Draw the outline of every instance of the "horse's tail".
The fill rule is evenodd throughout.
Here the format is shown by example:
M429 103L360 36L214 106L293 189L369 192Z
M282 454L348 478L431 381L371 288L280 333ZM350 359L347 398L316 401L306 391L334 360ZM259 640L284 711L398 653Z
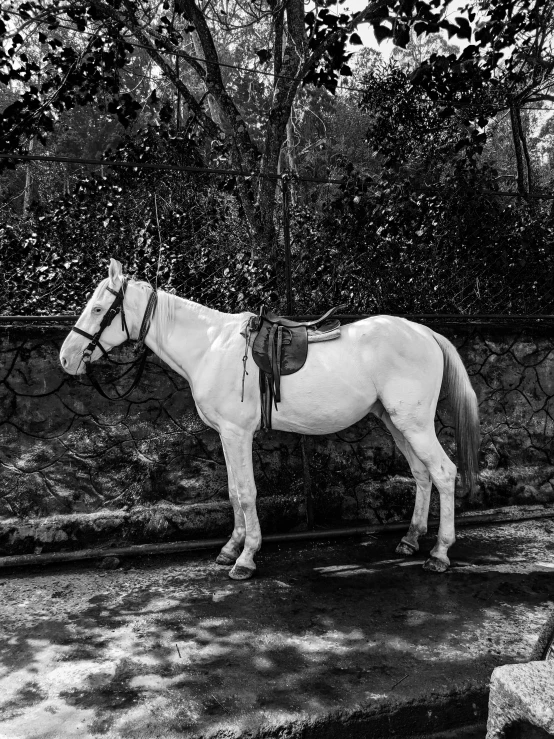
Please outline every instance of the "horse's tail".
M441 348L444 359L443 388L447 391L454 415L455 434L459 469L464 489L469 490L470 500L475 495L478 470L478 452L480 441L478 406L476 395L462 361L456 349L450 341L440 334L433 332L433 336Z

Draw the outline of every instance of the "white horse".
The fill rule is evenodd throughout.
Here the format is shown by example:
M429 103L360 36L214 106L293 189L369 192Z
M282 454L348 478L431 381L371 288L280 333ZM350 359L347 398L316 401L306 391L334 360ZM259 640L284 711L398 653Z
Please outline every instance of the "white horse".
M299 372L282 378L282 400L273 414L273 429L310 435L335 433L355 423L371 412L382 420L408 462L417 484L415 506L409 529L396 550L404 556L418 551L418 538L426 532L431 489L434 482L440 497L440 522L437 541L424 568L442 573L449 565L448 550L455 540L454 517L454 496L456 468L439 443L435 433L434 419L441 386L447 388L453 408L460 469L464 483L472 489L476 480L479 427L477 401L468 376L456 349L446 338L423 326L398 317L374 316L341 327L341 338L329 342L310 344L307 362ZM252 313L226 314L161 291L152 321L143 321L153 290L148 284L124 279L120 262L111 259L108 278L99 284L61 349L60 360L65 371L75 376L85 371L85 361L93 361L130 338L146 333L145 344L188 382L201 420L220 434L227 467L230 499L234 512L234 531L215 561L232 567L229 574L232 579L247 579L255 573L254 557L261 545L252 459L253 435L260 426L261 406L257 368L249 352L243 402L241 398L243 377L244 328ZM118 294L126 321L112 320L113 313L106 314L114 300L113 294ZM87 340L101 329L101 345L86 350Z

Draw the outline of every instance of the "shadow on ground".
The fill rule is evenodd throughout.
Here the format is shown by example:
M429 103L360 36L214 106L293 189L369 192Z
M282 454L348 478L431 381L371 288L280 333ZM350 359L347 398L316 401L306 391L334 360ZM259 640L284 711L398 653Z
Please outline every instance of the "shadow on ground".
M486 685L495 665L527 659L554 596L554 538L544 521L461 531L453 552L453 567L444 576L422 571L423 556L413 559L394 557L394 540L385 537L339 543L266 548L258 557L259 577L246 583L229 581L226 571L213 565L213 553L127 562L122 569L107 572L81 566L7 573L1 584L0 691L0 736L12 739L62 739L66 737L200 737L277 736L287 726L288 736L319 737L341 736L336 727L349 725L348 738L365 734L369 716L389 715L382 735L396 731L389 717L402 706L431 705L438 728L447 728L440 707L446 696L471 696L476 720L481 719ZM423 541L422 551L430 550L431 539Z

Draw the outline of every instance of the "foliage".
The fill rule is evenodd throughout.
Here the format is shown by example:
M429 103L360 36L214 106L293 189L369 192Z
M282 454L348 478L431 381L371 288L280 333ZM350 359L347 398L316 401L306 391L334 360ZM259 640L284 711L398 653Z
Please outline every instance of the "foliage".
M135 0L87 0L78 4L55 0L4 3L0 18L0 83L21 85L24 93L4 109L0 130L4 152L20 152L33 138L45 144L58 119L77 106L95 106L127 127L139 119L146 104L161 99L156 84L150 90L141 84L130 86L127 74L135 62L138 48L162 74L173 105L186 107L187 124L194 128L204 144L204 161L215 160L249 172L261 171L265 176L237 182L237 195L249 224L253 247L268 254L275 249L276 192L271 178L277 174L292 107L301 85L320 87L334 94L340 77L351 77L352 48L362 44L356 29L362 22L370 22L378 42L391 37L400 48L407 45L413 32L419 35L446 31L453 37L472 41L459 56L435 54L414 72L413 82L425 88L432 99L449 98L443 114L461 106L465 88L473 90L491 77L504 53L515 76L518 55L510 51L523 38L524 50L529 51L527 39L541 21L531 12L512 12L517 0L492 0L489 22L473 31L475 12L463 8L455 19L446 14L445 0L370 0L364 9L350 15L329 0L318 0L314 7L305 8L302 0L290 0L285 5L273 0L247 6L232 3L232 17L214 1L201 7L193 0L166 0L162 3L140 3ZM220 67L220 55L226 49L240 45L245 30L259 26L256 37L264 46L244 42L241 49L249 54L243 63L252 68L272 65L273 79L257 85L243 85ZM462 144L478 154L484 140L479 118ZM38 32L39 48L31 48L25 37ZM251 98L262 105L248 105Z
M120 259L129 274L224 310L241 310L259 300L273 298L273 272L268 264L251 260L249 252L249 234L236 199L225 191L226 181L197 180L183 172L115 169L106 176L94 174L82 179L72 194L46 207L37 207L27 221L14 217L0 228L0 249L3 254L2 292L4 299L1 311L7 313L60 313L78 311L82 307L84 294L105 277L110 256ZM138 135L126 138L111 154L113 159L192 166L198 163L196 145L181 132L151 127Z
M23 151L97 156L110 144L113 158L156 163L240 168L270 177L208 178L172 172L116 169L85 176L65 166L28 165L0 183L7 193L1 232L3 312L49 313L78 310L84 292L104 275L107 258L118 255L129 271L223 310L255 309L260 302L284 295L282 263L271 268L267 262L283 249L276 175L283 165L308 176L344 178L343 188L300 186L293 188L293 260L297 310L311 311L345 301L353 311L519 311L551 308L544 279L552 257L545 249L553 234L549 210L496 196L500 177L512 176L510 131L502 127L497 111L515 105L522 143L516 165L521 174L532 132L516 106L547 98L553 58L545 36L552 27L552 1L547 0L540 14L522 0L490 0L475 12L469 7L447 15L443 0L371 0L361 13L350 15L326 0L306 9L300 0L282 4L269 0L248 6L229 0L224 14L218 2L208 0L201 12L194 0L137 3L133 0L86 0L78 5L54 0L4 3L0 71L2 117L0 121L3 152ZM349 58L360 40L355 30L362 20L372 24L377 40L392 39L397 46L396 65L382 65L376 52L360 53L362 77ZM28 195L33 178L36 203L26 220L10 209L20 192ZM357 94L337 91L340 78L365 88L359 109ZM431 35L443 31L466 44L460 50ZM221 65L219 61L263 72L258 78ZM498 132L502 132L502 167L495 160ZM527 194L532 190L531 157L527 156Z
M550 289L549 275L554 267L554 256L549 248L554 232L554 225L547 211L531 211L525 203L507 202L501 197L483 192L492 186L494 173L489 167L473 170L460 166L443 181L441 188L427 193L419 191L414 182L373 182L368 178L351 176L336 195L325 214L315 219L312 208L304 207L297 210L295 228L296 299L299 311L317 312L332 304L345 303L352 313L523 313L548 312L554 310L554 297Z
M359 102L368 119L367 144L381 165L357 174L353 166L340 191L317 220L307 208L297 211L297 259L302 265L309 254L312 265L317 254L317 271L298 269L294 277L302 287L297 296L310 310L333 303L348 303L354 312L538 312L551 310L553 302L545 265L552 269L553 257L548 246L554 231L549 206L504 199L498 192L501 179L492 157L468 157L459 142L467 130L465 115L446 115L425 90L412 84L409 70L395 63L370 65L362 80L366 91Z

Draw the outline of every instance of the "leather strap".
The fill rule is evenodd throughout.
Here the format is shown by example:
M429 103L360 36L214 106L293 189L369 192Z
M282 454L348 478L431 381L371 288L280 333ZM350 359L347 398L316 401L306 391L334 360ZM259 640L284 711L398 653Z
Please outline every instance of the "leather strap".
M157 306L157 292L152 289L145 311L137 340L136 350L139 351L143 349L146 336L150 328L153 316Z
M125 392L120 394L116 391L115 397L108 395L103 389L94 375L92 369L92 362L86 362L86 374L92 385L103 398L110 400L117 400L124 399L130 395L132 391L136 388L140 381L145 368L147 358L149 351L145 350L140 357L132 362L130 367L117 379L120 380L134 368L138 367L137 372L130 387Z
M106 289L113 294L115 298L103 317L96 333L92 335L75 326L72 330L90 340L90 342L83 352L83 358L85 362L91 357L97 346L100 349L105 357L109 355L99 341L104 330L110 325L117 314L121 311L122 319L122 330L125 330L128 340L130 337L129 333L124 315L123 304L128 281L125 277L119 291L115 291L108 286Z
M104 316L96 333L92 335L77 327L72 327L74 331L91 341L83 351L83 361L85 362L86 374L94 388L105 398L109 400L117 400L127 398L137 386L144 371L149 350L144 345L145 338L150 328L153 316L157 306L157 293L153 289L149 298L141 324L135 350L137 354L142 351L142 354L130 363L126 362L117 362L111 358L100 342L100 338L103 332L111 323L117 314L121 312L122 328L127 335L127 340L131 339L125 316L124 307L124 301L128 280L124 278L120 290L116 291L109 287L105 288L114 295L115 299ZM115 397L108 395L102 388L93 373L91 357L97 346L110 363L118 365L132 365L117 379L120 380L134 368L138 368L134 379L130 387L122 394L116 392Z
M281 401L280 390L280 372L282 351L283 333L283 327L279 326L277 330L276 353L276 364L274 368L274 384L275 406L277 411L277 403Z

